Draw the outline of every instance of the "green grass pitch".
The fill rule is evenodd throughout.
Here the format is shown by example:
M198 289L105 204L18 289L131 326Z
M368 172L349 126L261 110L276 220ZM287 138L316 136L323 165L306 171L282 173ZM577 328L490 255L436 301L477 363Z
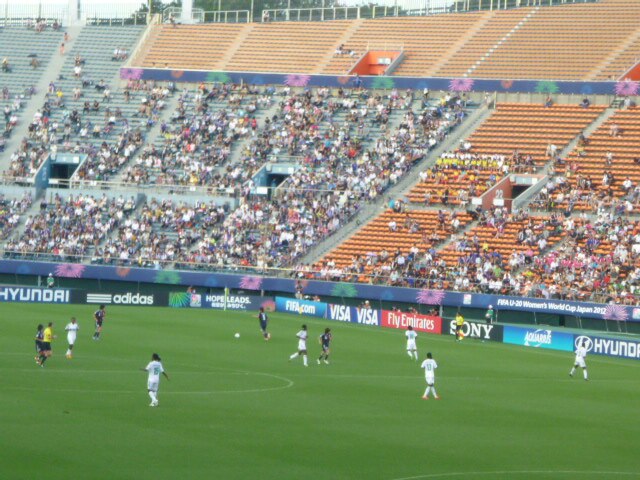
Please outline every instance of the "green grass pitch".
M406 356L403 332L274 313L270 314L271 342L262 339L255 313L108 306L102 339L92 342L94 306L0 305L0 479L192 479L462 479L601 479L640 478L639 432L640 365L636 362L588 356L590 382L567 376L574 357L570 354L470 340L457 345L452 337L421 334L418 341L421 359L430 350L439 364L436 379L441 400L421 400L425 379L417 363ZM160 354L171 381L161 380L158 408L149 408L144 368L154 351ZM55 322L54 355L43 369L34 364L33 339L37 323ZM304 369L301 360L287 362L297 346L295 334L303 322L310 327L310 366ZM317 366L318 336L327 325L334 332L331 365ZM81 328L73 360L65 360L66 338L63 329L70 316L77 316Z

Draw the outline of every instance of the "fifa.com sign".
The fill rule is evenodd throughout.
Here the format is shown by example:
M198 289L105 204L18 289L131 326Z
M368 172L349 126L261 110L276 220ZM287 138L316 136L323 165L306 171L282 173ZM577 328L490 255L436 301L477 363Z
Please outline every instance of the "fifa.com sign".
M640 342L636 341L608 338L597 337L584 335L576 335L574 342L575 349L584 343L588 353L597 355L640 360Z

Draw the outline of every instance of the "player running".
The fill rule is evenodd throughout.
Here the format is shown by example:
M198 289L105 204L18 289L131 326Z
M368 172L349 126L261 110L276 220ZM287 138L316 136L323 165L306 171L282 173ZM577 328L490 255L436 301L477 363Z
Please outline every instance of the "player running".
M407 340L407 353L409 357L413 359L418 360L418 355L416 342L417 334L413 329L413 328L410 324L405 333Z
M324 356L324 363L328 365L329 363L328 359L330 352L330 343L332 339L332 335L330 329L331 328L326 328L323 334L319 336L319 342L322 348L322 352L316 362L320 365Z
M585 360L587 353L587 341L583 340L582 344L576 348L574 365L570 371L569 376L573 377L573 373L574 374L577 367L582 367L583 371L584 380L587 381L588 377L587 368Z
M66 325L65 330L67 333L68 349L66 353L66 358L71 360L72 356L72 351L76 340L79 327L75 317L71 317L70 323Z
M265 341L268 341L271 337L271 336L267 331L268 317L264 309L264 307L260 307L258 317L260 325L261 330Z
M44 327L41 323L37 327L37 331L35 337L35 345L36 353L35 360L38 365L40 365L43 357L42 350L43 352Z
M434 386L435 382L435 370L438 366L436 362L432 357L432 354L429 352L426 359L421 363L421 368L425 370L425 377L427 385L426 389L422 397L425 401L429 399L428 396L431 390L435 399L441 398L438 396Z
M159 403L157 396L159 387L160 376L161 374L168 380L170 379L162 366L161 359L157 353L153 353L151 361L146 367L140 370L148 372L148 393L151 399L150 407L157 407Z
M298 347L297 352L290 356L289 362L298 356L303 356L303 363L306 368L308 365L307 348L306 344L308 336L307 326L302 324L301 330L295 335L298 339Z
M93 340L99 340L102 329L103 322L106 315L105 305L100 305L99 309L94 313L95 325L95 331L93 336Z

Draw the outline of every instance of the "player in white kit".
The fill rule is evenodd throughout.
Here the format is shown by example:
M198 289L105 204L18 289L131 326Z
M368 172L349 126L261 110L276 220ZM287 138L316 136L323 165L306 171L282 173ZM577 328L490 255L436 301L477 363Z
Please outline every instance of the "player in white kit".
M71 317L70 322L66 325L65 330L67 332L68 348L66 352L66 358L71 360L72 356L72 351L77 337L77 333L79 329L79 325L78 325L75 317Z
M413 359L418 360L418 355L416 341L417 336L417 332L414 331L412 326L408 326L407 330L405 333L407 340L407 353L409 357Z
M148 392L151 399L150 407L154 407L158 406L158 400L157 396L158 392L160 377L161 373L168 381L169 379L162 365L160 357L157 353L153 353L151 362L144 368L141 370L148 372Z
M308 365L307 347L306 344L308 336L307 327L306 325L302 325L301 330L295 335L298 339L298 347L297 352L290 356L289 362L298 356L303 356L303 363L306 368Z
M587 366L585 360L587 354L586 341L583 340L582 344L576 348L574 365L568 375L573 376L577 367L581 367L583 370L583 375L585 380L588 380Z
M435 399L441 398L438 396L434 386L435 382L435 370L438 367L436 361L432 358L432 354L429 352L426 359L421 363L421 368L425 370L425 377L427 385L426 389L422 398L428 400L430 391L432 391Z

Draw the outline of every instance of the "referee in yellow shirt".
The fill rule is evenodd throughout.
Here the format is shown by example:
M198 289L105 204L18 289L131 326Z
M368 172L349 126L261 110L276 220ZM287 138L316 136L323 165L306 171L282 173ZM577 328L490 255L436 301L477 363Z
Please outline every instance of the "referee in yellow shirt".
M457 342L462 341L463 337L464 339L464 333L463 335L462 329L464 325L464 318L460 312L461 311L458 311L455 318L456 326L455 334L456 336L456 340Z
M40 366L43 367L46 360L51 356L52 352L51 345L52 341L56 338L53 332L53 322L50 322L44 330L44 334L42 344L42 349L40 359Z

